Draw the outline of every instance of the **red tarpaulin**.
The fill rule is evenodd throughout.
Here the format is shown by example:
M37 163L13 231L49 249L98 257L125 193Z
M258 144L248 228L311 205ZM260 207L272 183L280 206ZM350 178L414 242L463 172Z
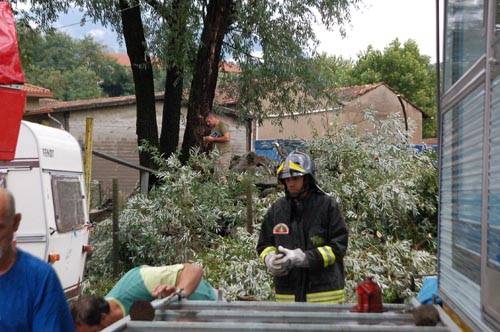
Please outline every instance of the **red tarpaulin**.
M9 2L4 1L0 1L0 84L20 84L24 83L24 76L20 62L17 38L16 27L15 22Z
M24 110L26 99L26 93L22 90L6 86L0 88L0 160L12 160L14 157L19 133L20 125ZM0 1L0 85L20 84L24 83L24 75L21 67L17 40L16 27L12 11L9 3L4 1Z
M0 87L0 160L10 160L14 159L21 121L23 114L26 97L26 93L22 90L5 88Z

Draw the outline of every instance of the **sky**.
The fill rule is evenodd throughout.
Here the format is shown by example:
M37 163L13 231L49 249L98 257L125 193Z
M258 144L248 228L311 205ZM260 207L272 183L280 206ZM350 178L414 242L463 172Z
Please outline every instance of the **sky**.
M430 56L433 63L436 58L436 0L364 0L361 8L351 14L351 23L346 26L346 37L342 38L339 32L330 32L323 28L319 27L315 30L320 41L319 51L334 55L340 55L346 58L356 59L358 54L363 51L371 44L376 49L382 50L397 37L402 42L412 39L416 41L422 54ZM440 12L442 18L443 12L441 7Z
M416 41L422 54L427 55L431 58L431 62L435 62L436 56L436 17L435 12L436 0L363 0L360 8L351 12L351 22L345 26L346 35L343 39L338 31L328 31L320 25L316 25L315 31L320 42L318 51L346 58L356 59L358 54L366 49L370 44L376 49L382 50L397 37L402 42L412 39ZM76 23L80 22L81 15L76 9L72 9L68 14L62 16L54 26L74 37L78 38L90 34L98 41L106 45L111 52L124 52L124 46L119 45L116 33L97 24L86 23L83 27Z

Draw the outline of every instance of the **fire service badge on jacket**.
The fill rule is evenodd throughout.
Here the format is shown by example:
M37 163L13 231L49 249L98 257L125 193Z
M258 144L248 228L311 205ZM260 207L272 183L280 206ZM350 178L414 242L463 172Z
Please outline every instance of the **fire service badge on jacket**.
M289 234L289 228L286 224L282 223L278 223L280 224L275 225L273 229L273 234L281 234L281 235L285 234Z

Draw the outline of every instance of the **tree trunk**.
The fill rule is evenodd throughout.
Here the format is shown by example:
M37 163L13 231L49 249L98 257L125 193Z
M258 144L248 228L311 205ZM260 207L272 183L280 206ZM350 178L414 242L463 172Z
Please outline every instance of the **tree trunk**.
M179 141L180 119L183 88L183 79L184 69L182 61L177 61L185 55L185 40L184 35L186 31L186 4L185 0L173 0L171 10L166 23L170 32L167 48L174 51L172 56L171 54L171 59L167 60L167 69L165 86L162 125L160 140L160 152L167 158L176 151Z
M183 139L181 161L186 162L189 157L189 152L192 147L200 146L202 142L202 138L206 129L205 120L207 114L211 111L216 89L222 44L224 37L227 32L232 21L233 7L233 0L210 0L207 7L207 12L197 55L188 104L188 110L186 128Z
M164 99L161 134L160 139L160 152L167 158L176 151L179 141L180 121L183 86L183 78L182 71L176 65L171 67L168 67L166 77Z
M121 11L123 33L127 51L131 64L135 89L136 101L136 130L138 146L145 140L154 147L158 147L158 131L156 119L154 87L153 72L150 58L146 51L146 45L139 3L135 1L129 3L125 0L119 0L119 4ZM139 152L140 165L151 168L156 168L151 156L148 152ZM154 182L154 176L150 176L150 183Z

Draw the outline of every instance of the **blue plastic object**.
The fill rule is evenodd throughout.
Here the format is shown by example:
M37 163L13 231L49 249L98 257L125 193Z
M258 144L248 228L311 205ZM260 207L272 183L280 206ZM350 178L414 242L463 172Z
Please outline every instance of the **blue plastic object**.
M423 278L423 284L417 296L417 300L422 304L441 304L442 302L439 296L438 289L438 280L437 276L428 276Z
M257 156L262 156L280 162L281 159L278 153L273 144L276 142L281 146L286 154L287 154L295 150L299 150L303 152L307 152L307 146L304 140L294 140L276 139L274 140L256 140L255 145L255 152Z

